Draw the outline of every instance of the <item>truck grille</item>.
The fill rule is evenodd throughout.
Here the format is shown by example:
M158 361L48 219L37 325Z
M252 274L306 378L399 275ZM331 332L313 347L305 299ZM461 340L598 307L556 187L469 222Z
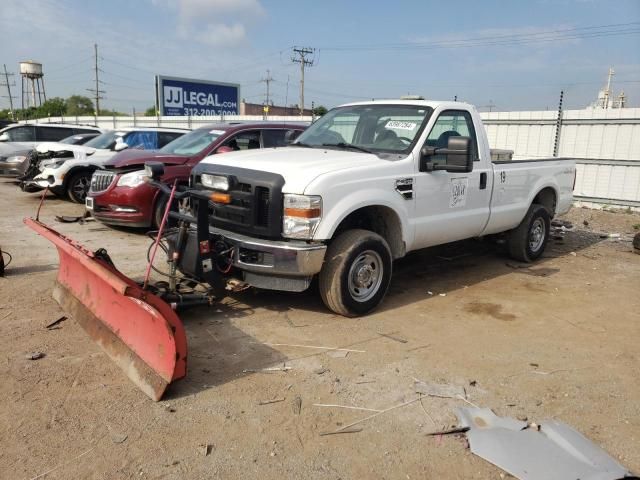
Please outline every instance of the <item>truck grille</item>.
M114 172L108 171L103 171L99 170L94 172L91 179L90 190L92 192L100 192L105 190L109 188L113 181L116 175Z
M212 226L239 233L247 234L260 238L281 238L283 200L282 199L282 188L285 180L279 175L271 173L226 166L199 164L194 171L194 177L192 183L198 190L205 190L200 181L200 173L222 174L232 178L231 186L228 192L232 201L228 204L216 204L209 201L209 221Z

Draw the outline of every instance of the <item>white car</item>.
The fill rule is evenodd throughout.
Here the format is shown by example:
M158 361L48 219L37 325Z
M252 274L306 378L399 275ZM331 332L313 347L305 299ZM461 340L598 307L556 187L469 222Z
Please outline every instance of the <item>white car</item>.
M184 129L161 128L155 127L132 127L120 129L102 134L83 145L46 144L39 145L37 149L39 153L56 152L73 152L73 158L53 158L40 162L40 173L34 177L34 184L41 188L48 188L58 196L67 196L76 203L84 203L90 184L92 174L96 169L100 168L118 152L128 148L151 150L159 149L189 131Z

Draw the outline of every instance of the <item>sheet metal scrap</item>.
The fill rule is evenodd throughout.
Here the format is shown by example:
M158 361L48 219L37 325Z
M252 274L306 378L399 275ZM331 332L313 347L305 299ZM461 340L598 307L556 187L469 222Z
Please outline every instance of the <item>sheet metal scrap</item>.
M525 422L505 417L498 417L489 408L458 408L456 413L462 427L470 427L467 436L471 451L475 454L522 480L616 480L624 478L638 478L613 459L603 450L571 427L561 422L550 420L543 422L539 428L532 428Z

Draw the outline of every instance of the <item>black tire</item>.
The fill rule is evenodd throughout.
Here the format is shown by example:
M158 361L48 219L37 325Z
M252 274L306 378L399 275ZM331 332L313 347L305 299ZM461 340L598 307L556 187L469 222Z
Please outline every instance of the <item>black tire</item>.
M91 179L93 172L91 171L82 171L72 175L68 182L66 187L68 198L75 203L84 203L90 186Z
M169 197L161 192L158 197L154 208L152 222L151 227L155 229L159 229L165 212L166 206ZM167 221L167 227L175 226L177 222L174 219L170 218ZM175 208L175 201L172 207L172 211L177 211L176 206Z
M353 317L363 315L371 311L381 303L388 289L392 273L392 258L390 249L387 243L380 235L367 230L355 229L342 232L328 247L323 267L319 275L319 288L322 299L326 306L335 313L348 317Z
M546 208L539 204L532 204L520 225L513 230L509 232L507 245L509 254L513 259L524 262L532 262L539 258L543 253L548 241L550 230L550 215Z

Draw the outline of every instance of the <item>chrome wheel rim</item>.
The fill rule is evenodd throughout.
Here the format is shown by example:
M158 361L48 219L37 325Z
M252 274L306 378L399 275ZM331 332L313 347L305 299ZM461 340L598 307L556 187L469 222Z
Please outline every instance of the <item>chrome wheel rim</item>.
M544 241L546 231L546 227L543 218L537 218L533 223L530 230L529 237L529 247L532 252L537 252L541 247Z
M85 198L90 186L90 179L86 176L81 177L73 184L71 189L75 197L81 200Z
M365 302L371 299L378 291L383 279L383 264L381 256L376 252L372 250L366 250L358 255L350 267L348 275L348 286L351 297L358 302Z

